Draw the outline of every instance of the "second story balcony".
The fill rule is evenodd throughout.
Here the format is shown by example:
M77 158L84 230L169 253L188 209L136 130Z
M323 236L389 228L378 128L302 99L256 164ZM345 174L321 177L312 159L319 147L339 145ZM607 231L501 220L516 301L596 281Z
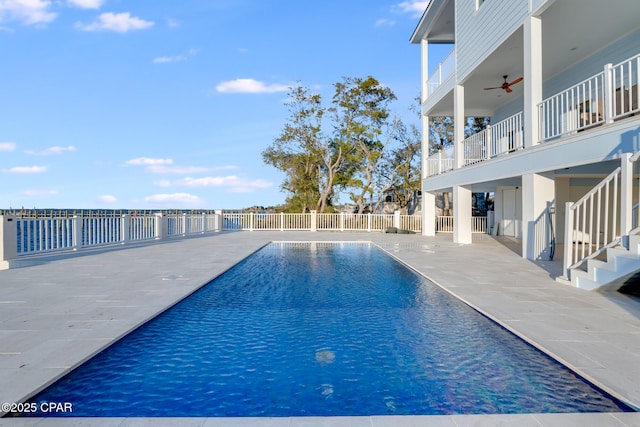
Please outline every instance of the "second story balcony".
M638 101L640 97L640 54L616 64L607 64L603 66L603 71L549 97L537 105L540 127L539 132L540 140L530 147L545 144L585 132L585 136L592 130L625 120L640 112ZM452 171L457 164L464 167L511 154L525 148L524 134L525 120L521 111L513 115L490 125L484 130L461 141L463 157L459 162L454 161L454 149L446 149L426 157L425 177L433 176Z

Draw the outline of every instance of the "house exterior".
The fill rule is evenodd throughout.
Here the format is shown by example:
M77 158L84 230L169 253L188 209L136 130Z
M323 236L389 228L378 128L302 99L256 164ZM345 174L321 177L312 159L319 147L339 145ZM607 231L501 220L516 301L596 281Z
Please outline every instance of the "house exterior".
M640 2L624 0L591 1L577 0L431 0L411 37L411 43L420 45L422 73L423 179L423 235L435 235L435 193L451 191L455 202L453 242L471 243L472 192L494 192L494 234L512 236L521 240L523 257L533 260L549 259L557 246L556 254L564 257L563 278L577 286L592 289L606 282L603 271L615 264L625 265L618 276L640 268L636 234L638 190L634 175L640 144L640 74ZM428 135L429 117L452 116L455 123L454 149L438 152L431 149ZM429 74L429 49L435 44L452 44L451 53ZM477 134L465 139L464 126L467 117L491 117L491 126Z

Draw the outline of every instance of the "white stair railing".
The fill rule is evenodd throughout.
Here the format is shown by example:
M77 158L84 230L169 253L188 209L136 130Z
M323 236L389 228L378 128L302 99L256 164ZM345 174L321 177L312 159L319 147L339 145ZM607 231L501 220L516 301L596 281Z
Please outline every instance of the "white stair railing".
M609 247L617 245L621 240L618 220L619 190L621 179L621 168L619 167L575 203L567 202L565 213L564 262L564 273L566 278L570 278L570 270L579 266L585 261L596 256Z

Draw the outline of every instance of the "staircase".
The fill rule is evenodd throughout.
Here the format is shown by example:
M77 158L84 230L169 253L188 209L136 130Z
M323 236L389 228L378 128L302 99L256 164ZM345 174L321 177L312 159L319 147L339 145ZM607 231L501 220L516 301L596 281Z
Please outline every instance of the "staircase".
M627 278L640 270L640 221L636 220L639 210L637 206L633 206L633 175L634 163L640 159L640 152L621 155L621 165L601 182L575 203L567 202L565 209L565 225L563 270L565 275L557 281L568 283L581 289L594 290L608 285L613 288L617 285L622 285ZM636 191L640 191L639 185Z
M640 235L634 234L629 235L629 249L619 246L606 248L605 250L599 257L587 259L585 263L586 269L574 268L571 271L570 283L580 289L591 290L599 289L607 285L613 284L618 287L624 284L625 278L627 278L640 270Z

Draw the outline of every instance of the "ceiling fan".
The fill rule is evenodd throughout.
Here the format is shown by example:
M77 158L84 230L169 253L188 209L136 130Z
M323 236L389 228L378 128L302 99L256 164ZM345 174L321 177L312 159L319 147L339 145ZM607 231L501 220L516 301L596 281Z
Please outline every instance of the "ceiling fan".
M495 87L484 88L484 90L502 89L506 91L507 93L511 93L512 91L513 90L509 87L511 86L521 82L523 79L523 77L516 79L511 82L507 82L508 75L503 75L504 82L501 86Z

